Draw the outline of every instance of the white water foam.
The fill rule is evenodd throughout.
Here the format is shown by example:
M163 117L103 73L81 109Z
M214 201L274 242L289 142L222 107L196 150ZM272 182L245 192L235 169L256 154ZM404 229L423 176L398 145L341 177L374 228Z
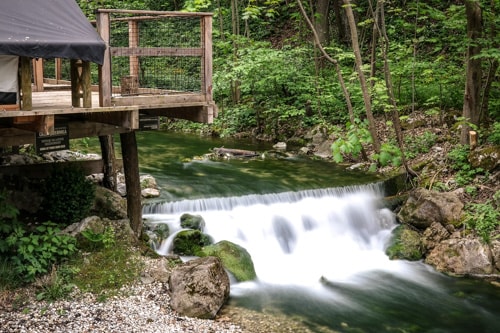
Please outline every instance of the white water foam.
M329 281L349 282L357 274L374 270L383 270L403 273L407 268L405 263L400 261L390 261L384 251L387 242L396 223L392 212L379 206L383 195L379 185L375 184L370 186L315 190L264 195L255 195L239 197L190 200L145 207L144 216L155 221L178 221L183 213L200 214L207 224L204 232L212 236L215 241L227 240L238 244L246 249L251 255L258 277L258 282L281 285L315 286L322 277ZM164 243L158 252L166 255L170 245ZM171 231L176 232L181 226L171 227Z

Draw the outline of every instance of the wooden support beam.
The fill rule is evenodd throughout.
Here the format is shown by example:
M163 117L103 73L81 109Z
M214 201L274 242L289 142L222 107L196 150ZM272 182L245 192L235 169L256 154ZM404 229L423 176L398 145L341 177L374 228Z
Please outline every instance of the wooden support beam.
M127 195L127 209L128 217L130 221L130 226L139 240L142 232L142 218L141 195L138 154L136 136L134 131L120 134L121 146Z
M204 53L204 48L180 48L158 47L150 47L146 48L138 47L111 47L110 52L112 56L127 56L131 57L146 56L161 56L184 57L201 57Z

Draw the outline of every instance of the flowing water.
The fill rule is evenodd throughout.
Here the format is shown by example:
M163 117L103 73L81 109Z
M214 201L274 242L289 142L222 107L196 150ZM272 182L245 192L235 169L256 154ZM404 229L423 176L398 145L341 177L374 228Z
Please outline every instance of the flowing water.
M184 213L200 214L206 222L205 232L213 237L215 241L228 240L243 246L251 255L258 277L256 281L232 284L230 305L262 312L283 313L291 321L299 321L314 332L442 332L459 333L500 332L500 289L484 282L446 277L421 262L390 261L383 251L396 223L393 213L380 205L384 194L382 183L372 176L340 170L328 163L290 158L271 160L192 161L191 156L204 154L208 148L229 143L210 141L200 138L155 132L141 135L139 140L141 171L155 175L163 192L162 198L152 201L144 207L144 217L159 223L168 223L174 232L179 229L179 217ZM239 142L235 148L260 150L270 147L256 147L249 143ZM168 240L157 250L166 255L171 249Z

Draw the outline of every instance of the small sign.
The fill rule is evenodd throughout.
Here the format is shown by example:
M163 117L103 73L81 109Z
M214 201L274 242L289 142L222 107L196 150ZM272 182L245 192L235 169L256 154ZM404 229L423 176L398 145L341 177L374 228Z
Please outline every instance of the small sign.
M60 150L64 150L69 149L69 132L67 124L56 124L54 128L54 134L48 135L38 132L36 134L36 150L37 154L41 154Z
M139 114L139 129L142 130L158 130L159 128L159 116L152 116L143 114Z

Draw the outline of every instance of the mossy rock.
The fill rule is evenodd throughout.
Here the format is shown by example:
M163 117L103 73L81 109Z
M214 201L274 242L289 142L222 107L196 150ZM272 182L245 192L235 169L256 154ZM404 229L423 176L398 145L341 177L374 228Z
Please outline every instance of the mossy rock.
M199 252L201 251L202 247L209 245L213 243L213 241L210 236L207 235L198 230L183 230L176 235L173 241L173 252L176 254L186 256L199 256Z
M182 228L193 229L203 231L203 230L205 226L205 222L202 216L189 214L185 213L187 214L183 214L180 218L180 224Z
M416 231L411 229L405 225L400 225L393 230L392 235L391 242L386 250L386 254L388 255L390 259L404 259L414 261L419 260L423 258L423 246L420 234Z
M215 244L203 247L201 251L198 255L202 257L207 256L211 256L218 257L222 262L225 269L232 273L236 280L240 282L253 280L257 277L252 259L246 249L238 245L228 241L221 241Z

